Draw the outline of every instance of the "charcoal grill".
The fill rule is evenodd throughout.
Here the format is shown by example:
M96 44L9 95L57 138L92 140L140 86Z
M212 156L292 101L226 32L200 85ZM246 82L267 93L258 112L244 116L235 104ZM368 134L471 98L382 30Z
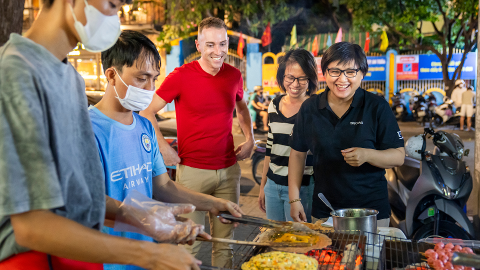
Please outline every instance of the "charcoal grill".
M323 260L319 265L319 270L348 270L352 269L365 270L402 270L415 269L415 267L427 267L425 259L421 254L427 250L434 247L434 244L426 242L418 242L406 239L364 232L352 231L339 232L316 230L326 235L332 239L332 245L324 249L310 251L308 255L314 257L318 258L327 253L334 253L343 255L347 246L353 244L358 248L358 252L354 255L361 255L361 262L355 267L358 256L352 256L352 258L339 263L335 263L338 259L331 256L329 260ZM248 261L252 257L258 254L271 251L268 247L256 247L241 245L235 245L234 250L234 262L233 269L241 269L242 264ZM251 227L251 232L245 240L250 241L258 241L259 234L267 228L245 225ZM480 253L480 248L471 246L474 251L478 254Z
M380 270L390 269L399 270L406 269L417 266L426 266L420 254L435 245L425 243L419 243L404 239L366 232L350 231L339 232L316 230L332 239L332 245L322 250L312 250L307 254L318 259L323 256L323 260L319 262L319 270L331 270L342 269L347 270L351 269ZM241 265L257 254L272 251L267 247L238 246L234 251L234 269L241 269ZM267 229L258 227L253 229L247 240L252 241L258 241L258 234ZM351 254L352 250L348 250L347 259L342 260L337 258L339 254L345 257L345 249L352 246L353 243L358 249L353 257ZM337 254L337 256L331 256L331 254ZM361 255L359 260L357 255ZM325 259L326 255L330 256Z

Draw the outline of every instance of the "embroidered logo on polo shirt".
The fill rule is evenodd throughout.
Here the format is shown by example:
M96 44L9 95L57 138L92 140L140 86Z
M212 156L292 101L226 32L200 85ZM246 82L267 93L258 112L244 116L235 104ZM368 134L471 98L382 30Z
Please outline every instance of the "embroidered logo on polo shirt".
M151 143L151 139L150 138L147 134L143 133L141 137L142 144L146 152L150 153L151 151L151 147L152 147Z
M401 131L398 131L397 133L399 137L399 139L403 139L403 137L401 133Z
M350 122L350 125L363 125L363 121L358 121L360 122Z

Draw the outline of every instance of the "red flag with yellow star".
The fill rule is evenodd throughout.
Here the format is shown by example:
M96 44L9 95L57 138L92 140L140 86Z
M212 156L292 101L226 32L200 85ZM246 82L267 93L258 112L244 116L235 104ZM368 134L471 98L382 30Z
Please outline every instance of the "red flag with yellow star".
M262 41L262 46L264 47L272 43L271 30L270 25L270 21L264 31L261 39Z
M245 42L242 36L242 32L240 32L239 41L237 49L237 54L241 57L239 58L243 58L244 54L243 53L243 49L245 46Z

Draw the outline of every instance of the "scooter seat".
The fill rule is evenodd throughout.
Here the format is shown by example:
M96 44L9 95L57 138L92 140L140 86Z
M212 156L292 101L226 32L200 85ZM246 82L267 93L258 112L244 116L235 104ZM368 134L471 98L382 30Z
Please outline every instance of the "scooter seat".
M409 157L405 157L405 160L403 165L399 167L395 168L396 173L398 178L403 185L409 190L412 190L417 180L420 175L420 161L417 160Z

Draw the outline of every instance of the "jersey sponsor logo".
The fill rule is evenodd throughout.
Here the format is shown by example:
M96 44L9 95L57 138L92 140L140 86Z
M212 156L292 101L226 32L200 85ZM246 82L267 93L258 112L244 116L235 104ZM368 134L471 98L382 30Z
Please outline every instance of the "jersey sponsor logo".
M148 162L141 165L139 164L136 166L130 166L126 168L112 172L110 176L110 181L113 182L119 181L125 179L131 178L133 177L141 174L144 169L147 173L152 171L152 162Z
M401 133L401 131L397 131L397 132L399 139L403 139L403 137Z
M147 134L143 133L141 137L142 144L146 152L150 153L151 151L152 146L150 137Z
M144 185L142 184L148 183L148 177L141 177L141 178L134 180L130 181L126 181L123 186L123 190L127 190L131 188L133 188L137 186Z
M358 121L360 122L350 122L350 125L363 125L363 121Z

